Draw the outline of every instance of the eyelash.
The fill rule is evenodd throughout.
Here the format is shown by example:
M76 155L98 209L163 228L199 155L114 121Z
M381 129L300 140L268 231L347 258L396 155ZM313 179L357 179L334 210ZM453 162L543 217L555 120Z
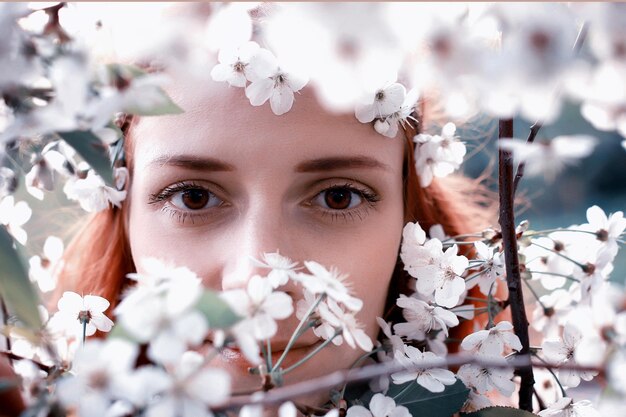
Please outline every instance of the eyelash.
M209 198L219 198L212 192L208 190L205 186L192 182L178 182L167 187L157 193L149 195L149 204L165 203L178 193L191 190L201 190L209 192ZM189 219L193 225L196 219L201 219L204 223L210 216L206 213L196 213L192 211L184 211L167 204L164 204L160 211L168 213L171 218L177 217L177 221L183 225ZM221 206L223 204L219 204L217 207Z
M347 224L348 220L355 221L356 219L363 220L368 211L376 206L381 199L379 195L372 191L361 187L356 186L350 182L344 182L346 183L334 184L321 190L312 198L307 202L307 206L314 207L314 210L321 212L321 217L329 216L334 223L340 216ZM358 195L363 201L358 207L350 209L328 209L314 205L312 202L319 195L332 189L345 189ZM154 204L166 202L178 193L191 190L201 190L209 192L209 198L219 198L205 186L191 182L178 182L167 187L160 192L149 195L149 204ZM176 216L178 222L184 224L188 219L195 225L195 219L199 218L203 221L208 220L210 214L204 213L195 213L192 211L187 212L176 208L171 205L164 204L161 210L169 213L171 218ZM223 202L218 205L215 208L222 206Z
M345 183L334 184L323 189L314 196L307 204L316 208L313 209L321 212L321 217L330 216L331 220L334 222L341 218L342 218L346 224L348 221L363 220L368 213L370 209L374 208L380 200L380 196L374 192L364 188L357 186L350 182L343 182ZM363 201L359 206L351 209L335 209L337 210L328 209L318 206L313 206L312 201L319 195L334 189L345 189L358 195Z

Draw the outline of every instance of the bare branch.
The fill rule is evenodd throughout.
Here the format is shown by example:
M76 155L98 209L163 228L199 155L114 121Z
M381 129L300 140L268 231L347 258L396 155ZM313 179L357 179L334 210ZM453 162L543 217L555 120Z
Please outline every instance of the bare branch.
M381 363L358 368L336 371L328 375L300 382L290 385L274 389L268 392L233 397L223 404L213 408L213 411L222 411L239 408L245 405L252 404L269 405L278 404L305 395L328 390L351 382L368 381L378 377L388 376L399 371L435 368L457 367L466 364L473 364L489 368L513 368L517 369L533 367L552 369L564 369L580 371L604 371L599 368L568 364L559 367L543 362L530 360L528 355L521 356L517 355L509 358L505 361L499 360L491 360L474 355L464 354L451 354L444 358L426 361L412 368L406 368L395 362ZM531 386L531 394L534 392Z
M528 330L528 320L526 315L522 287L514 215L513 156L511 152L500 148L499 153L499 222L501 229L505 260L509 301L515 334L519 337L522 347L520 354L529 356L530 346ZM532 402L534 379L532 367L526 366L517 370L521 380L519 396L519 407L524 410L532 411ZM499 127L499 139L513 137L513 120L500 120Z
M2 355L12 360L28 360L32 362L34 364L41 370L48 373L52 372L53 366L46 365L42 363L32 359L23 357L16 354L10 351L0 351L0 355Z

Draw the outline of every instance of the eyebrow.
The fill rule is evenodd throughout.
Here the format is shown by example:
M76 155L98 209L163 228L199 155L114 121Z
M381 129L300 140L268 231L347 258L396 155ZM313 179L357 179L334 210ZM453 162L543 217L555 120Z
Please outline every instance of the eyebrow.
M149 166L156 166L161 167L165 165L180 167L198 171L234 171L236 168L232 165L218 159L207 157L200 157L192 155L167 155L156 158L150 162Z
M332 157L315 159L303 162L296 166L295 172L306 173L335 170L360 168L375 169L390 170L390 167L376 159L366 156L354 156L350 157Z
M356 169L360 168L390 170L389 166L373 158L366 156L355 156L351 157L328 157L315 159L302 162L296 166L295 172L302 173L309 173L329 171L345 169ZM217 172L220 171L236 171L235 167L228 163L218 159L207 157L200 157L192 155L165 155L156 158L150 162L149 166L156 166L161 167L166 165L184 168L199 171Z

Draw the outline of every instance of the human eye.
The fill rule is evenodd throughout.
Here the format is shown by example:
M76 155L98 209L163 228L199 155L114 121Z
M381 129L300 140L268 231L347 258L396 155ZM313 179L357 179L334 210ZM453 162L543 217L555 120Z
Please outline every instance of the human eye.
M372 190L366 187L354 184L353 182L336 183L325 188L310 200L309 205L313 206L317 210L321 211L322 216L330 216L331 220L343 219L345 221L358 219L362 221L368 211L375 206L380 199L380 196Z
M162 204L161 210L170 214L170 217L175 218L182 224L189 220L194 225L197 219L206 220L210 209L219 207L225 204L216 194L209 190L207 186L191 181L192 182L181 181L166 187L160 191L149 196L149 204Z

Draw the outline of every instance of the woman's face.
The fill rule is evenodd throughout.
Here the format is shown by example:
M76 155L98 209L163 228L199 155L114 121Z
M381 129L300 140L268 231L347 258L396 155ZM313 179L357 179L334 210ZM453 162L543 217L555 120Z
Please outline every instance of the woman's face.
M382 315L389 283L397 258L403 224L403 142L400 138L390 139L377 134L371 126L359 123L353 115L340 116L328 114L306 88L296 99L292 110L281 116L273 115L268 104L253 108L242 90L210 81L178 81L167 92L186 113L163 117L143 117L133 129L134 156L128 228L133 258L156 257L190 268L201 277L205 286L219 291L245 287L250 276L269 272L252 266L248 257L260 258L263 252L279 252L295 261L313 260L347 274L354 295L365 303L357 316L371 338L375 339L378 330L375 318ZM332 345L285 378L287 383L325 374L351 365L363 352L344 345ZM214 361L214 365L227 369L233 377L234 392L240 392L259 387L260 379L247 373L248 365L237 351L229 351ZM272 343L276 360L297 324L294 318L279 322L279 330ZM309 330L283 364L287 367L308 353L319 340ZM301 288L289 283L284 289L296 300L302 298Z

